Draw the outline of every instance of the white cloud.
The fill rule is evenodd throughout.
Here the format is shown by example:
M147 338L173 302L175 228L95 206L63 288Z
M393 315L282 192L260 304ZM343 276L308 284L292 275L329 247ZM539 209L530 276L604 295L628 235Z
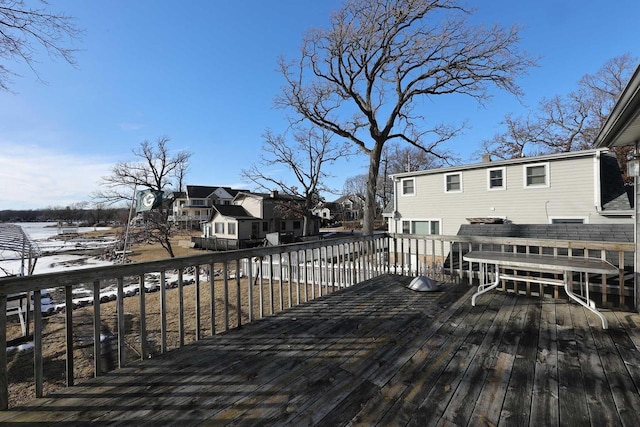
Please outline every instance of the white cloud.
M112 164L95 156L76 153L71 154L37 146L27 146L0 142L0 210L9 209L31 209L44 208L50 206L66 206L71 204L90 200L90 195L98 189L100 178L110 172Z

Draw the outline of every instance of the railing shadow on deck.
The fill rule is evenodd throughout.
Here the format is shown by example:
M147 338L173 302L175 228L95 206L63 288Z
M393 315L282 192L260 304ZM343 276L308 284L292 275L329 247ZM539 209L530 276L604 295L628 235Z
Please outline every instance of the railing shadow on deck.
M477 265L461 262L463 254L471 250L545 253L606 258L621 269L618 277L590 281L601 294L600 303L609 304L616 299L619 306L625 306L634 300L635 291L629 281L633 244L616 243L456 236L377 235L371 236L354 236L296 244L220 252L134 264L118 265L24 277L2 278L0 284L0 348L6 348L8 339L20 329L7 321L7 298L17 293L26 293L34 300L31 322L33 352L13 352L10 370L7 351L0 351L0 411L12 405L10 392L17 381L25 381L26 354L31 354L33 364L27 379L33 382L32 394L38 398L60 386L70 386L83 377L77 371L90 372L97 377L109 370L184 346L203 337L231 329L385 273L402 274L406 276L425 275L440 281L478 281ZM504 283L504 290L542 297L559 297L554 291L527 285L522 290ZM59 294L58 309L42 313L41 295L47 290ZM65 378L57 378L49 373L54 365L63 363ZM88 288L93 295L84 299L74 298L75 291ZM106 290L110 285L116 288L112 295ZM111 301L101 309L101 303Z

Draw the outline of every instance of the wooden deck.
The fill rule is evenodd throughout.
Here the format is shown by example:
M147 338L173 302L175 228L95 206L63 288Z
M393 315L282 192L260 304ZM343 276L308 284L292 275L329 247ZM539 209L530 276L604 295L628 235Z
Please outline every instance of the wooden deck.
M466 285L448 285L442 293L416 293L404 287L411 278L385 275L220 335L212 337L37 400L28 405L0 413L0 422L101 422L143 425L346 425L515 425L519 426L588 425L640 425L640 315L604 310L611 329L603 331L597 317L575 304L493 292L479 298L476 308L469 303L473 288Z

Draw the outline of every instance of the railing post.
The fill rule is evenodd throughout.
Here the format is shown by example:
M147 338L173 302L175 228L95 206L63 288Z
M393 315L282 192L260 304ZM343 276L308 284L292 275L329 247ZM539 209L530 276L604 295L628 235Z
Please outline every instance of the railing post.
M73 386L74 382L74 371L73 338L73 312L72 289L71 285L67 285L65 288L65 327L66 337L65 341L66 347L66 386ZM27 310L29 310L30 301L27 301Z
M201 339L201 322L200 315L201 317L200 300L200 265L194 266L195 270L195 288L194 292L195 300L195 340L198 341Z
M162 270L160 273L160 306L161 328L161 353L165 353L167 350L167 327L166 304L166 271Z
M7 358L7 354L6 350L7 346L6 329L7 331L7 296L4 294L0 294L0 411L4 411L8 410L8 379Z
M102 358L102 338L100 308L101 304L100 297L100 281L96 279L93 283L93 315L94 337L94 377L99 376L102 372L101 364ZM105 336L105 340L111 338Z
M118 340L118 356L119 368L123 368L126 364L125 351L125 329L124 306L123 277L117 277L117 316Z
M253 287L255 283L253 276L253 258L250 257L246 259L248 266L248 321L251 322L253 321L253 313L254 309L253 296Z
M34 366L35 394L38 399L43 396L43 371L42 348L42 325L41 298L41 290L37 288L34 292L34 335L33 339L34 345ZM4 350L6 353L6 345Z
M242 323L241 314L242 316L241 295L240 269L240 260L238 257L236 260L235 283L236 281L236 295L237 317L237 328L241 327Z
M223 267L223 279L224 287L223 285L224 303L224 330L227 331L229 330L229 303L228 280L228 262L224 260Z
M209 264L209 285L210 301L210 305L211 335L213 337L216 333L216 308L215 310L216 303L214 277L215 272L214 269L215 266L213 262Z
M260 285L259 294L259 306L260 304L259 310L260 318L264 318L264 276L263 269L264 263L264 259L261 255L259 258L259 287Z
M183 347L185 343L185 335L184 312L184 306L183 283L183 272L182 268L178 268L178 307L179 315L178 320L179 342L179 347Z
M140 333L140 354L141 360L145 360L147 357L147 342L146 319L146 304L145 279L144 274L141 274L139 278L139 293L140 315L139 323Z

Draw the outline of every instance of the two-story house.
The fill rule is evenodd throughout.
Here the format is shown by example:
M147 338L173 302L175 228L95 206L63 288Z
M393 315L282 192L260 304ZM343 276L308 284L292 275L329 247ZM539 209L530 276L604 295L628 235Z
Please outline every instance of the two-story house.
M595 224L618 223L632 223L632 207L615 156L606 149L589 150L497 161L486 161L476 164L394 174L394 194L393 209L387 211L388 231L392 233L421 234L439 234L456 235L462 224L485 223L541 224L574 223Z
M277 233L286 234L293 237L298 237L303 235L304 220L300 206L305 201L301 198L273 191L269 194L240 191L235 196L231 205L216 205L212 207L213 212L210 219L203 227L203 235L206 239L211 237L235 240L261 240L271 233ZM310 233L315 235L319 230L319 222L314 218Z
M213 212L213 206L218 205L230 205L235 197L241 190L233 189L229 187L217 186L186 185L186 192L178 192L174 193L174 200L172 206L172 214L170 218L175 222L190 223L196 225L209 220Z

